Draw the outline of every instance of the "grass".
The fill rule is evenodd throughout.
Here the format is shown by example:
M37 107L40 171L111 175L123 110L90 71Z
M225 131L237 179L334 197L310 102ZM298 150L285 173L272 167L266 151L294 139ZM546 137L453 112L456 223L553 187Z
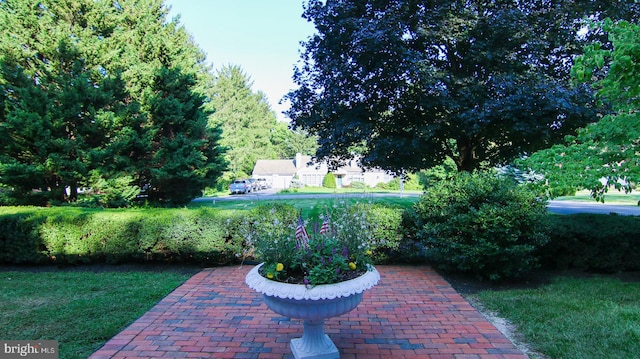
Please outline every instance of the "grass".
M57 340L59 344L59 358L86 358L105 343L109 339L147 311L161 299L193 274L174 271L151 272L147 271L120 272L62 271L37 272L17 271L2 271L0 275L0 323L0 338L7 340Z
M478 293L477 297L486 308L507 319L517 327L517 331L524 336L524 340L535 350L551 358L598 358L603 359L636 358L640 350L640 282L623 282L618 279L601 277L589 278L573 278L563 277L557 279L551 284L537 289L496 291L485 291Z
M257 201L245 199L233 199L217 200L213 199L206 202L195 202L190 204L188 208L195 208L204 206L209 207L213 207L223 210L244 210L249 209L257 205L268 205L272 203L287 203L301 210L303 217L317 217L319 213L324 213L324 209L330 207L339 202L346 202L352 204L357 202L378 203L383 203L390 206L396 206L400 208L409 208L420 198L417 196L400 196L396 195L381 197L364 195L362 196L348 196L344 195L328 196L321 196L314 198L296 198L292 196L282 196L278 199L270 200L261 200Z

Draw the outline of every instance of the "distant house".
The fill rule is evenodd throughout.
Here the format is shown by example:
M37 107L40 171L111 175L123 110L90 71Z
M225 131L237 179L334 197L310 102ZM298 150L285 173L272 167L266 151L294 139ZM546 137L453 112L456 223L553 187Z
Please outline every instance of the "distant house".
M325 176L329 171L326 163L314 163L311 156L304 156L298 153L295 159L283 160L258 160L251 175L255 178L265 178L271 183L274 188L285 189L290 187L294 178L300 183L306 186L322 186L323 180ZM371 187L373 187L381 182L388 183L394 177L381 170L369 170L365 171L357 165L356 161L352 160L345 166L333 171L338 187L348 186L353 182L361 182Z
M258 160L255 165L252 174L252 178L266 178L269 183L275 188L281 188L279 189L289 188L292 180L296 173L297 172L295 164L293 160Z

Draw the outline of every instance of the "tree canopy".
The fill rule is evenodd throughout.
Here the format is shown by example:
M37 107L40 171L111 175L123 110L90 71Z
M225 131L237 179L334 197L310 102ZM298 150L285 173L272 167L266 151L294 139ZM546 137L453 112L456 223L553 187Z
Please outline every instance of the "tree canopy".
M269 159L294 158L297 152L310 155L315 153L316 143L316 138L300 131L296 132L289 130L287 123L277 121L275 112L271 108L264 92L252 92L252 82L249 76L237 65L227 65L217 71L211 91L211 100L208 106L213 112L209 119L211 126L219 126L223 130L221 144L229 148L226 158L229 163L228 179L250 176L257 159Z
M585 188L591 190L594 197L604 201L604 195L611 185L621 190L629 191L640 179L640 67L640 25L624 21L614 21L609 19L600 23L592 30L605 32L612 46L608 48L607 43L597 42L585 47L584 54L576 59L572 74L577 81L590 83L597 91L596 96L604 104L609 103L613 111L595 123L584 128L575 136L569 136L564 144L558 144L549 149L535 153L524 161L524 165L546 175L552 195L561 195L565 191Z
M580 35L584 17L601 18L608 16L632 18L640 13L635 1L527 1L327 0L308 0L303 17L315 24L317 33L305 42L301 62L293 77L299 88L287 94L293 105L288 113L293 125L318 135L320 140L319 157L339 161L352 157L356 148L364 165L379 166L391 171L419 170L440 164L448 157L454 160L458 169L469 171L487 165L503 164L522 154L549 147L597 118L598 109L588 86L570 83L570 70L573 59L588 38L599 34Z
M124 203L144 191L150 201L172 204L183 204L196 196L207 186L212 186L225 168L219 129L208 127L204 92L211 80L204 55L177 20L169 21L162 0L62 0L58 1L0 0L0 138L0 179L13 203L43 203L76 201L78 188L91 188L106 192L119 191L117 203Z

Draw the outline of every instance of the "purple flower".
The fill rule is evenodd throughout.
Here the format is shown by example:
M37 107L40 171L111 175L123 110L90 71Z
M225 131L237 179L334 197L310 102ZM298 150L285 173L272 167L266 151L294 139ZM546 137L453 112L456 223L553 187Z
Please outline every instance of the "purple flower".
M348 258L349 256L348 248L345 246L343 249L342 253L343 257Z
M309 285L309 283L310 283L308 278L306 277L305 276L303 281L305 285Z

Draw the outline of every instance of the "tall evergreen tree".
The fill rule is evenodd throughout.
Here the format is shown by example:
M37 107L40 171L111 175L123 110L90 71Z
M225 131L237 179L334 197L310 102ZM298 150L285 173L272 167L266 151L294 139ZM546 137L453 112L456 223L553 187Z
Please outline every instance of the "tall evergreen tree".
M205 187L212 185L221 174L224 164L219 147L211 146L211 142L217 142L221 132L208 127L207 114L202 108L204 96L193 93L192 89L195 84L193 77L176 69L161 68L155 79L154 87L155 93L149 100L149 116L154 126L152 144L148 165L148 173L141 177L149 180L149 200L173 204L183 204L200 195ZM211 158L219 160L211 162Z
M223 130L223 137L221 143L228 148L227 159L230 163L228 176L228 180L238 177L250 176L257 159L269 159L290 158L294 156L296 151L308 152L314 150L315 138L305 139L304 135L299 132L295 133L288 129L288 124L277 121L275 113L271 108L263 92L252 92L252 83L248 75L238 66L229 65L222 68L218 71L212 91L210 106L214 112L210 119L210 125L215 126L221 126Z
M107 134L111 131L114 112L124 100L123 84L118 77L105 74L96 64L97 40L103 30L98 26L89 25L96 15L95 2L60 1L50 3L18 1L0 2L2 42L1 72L4 112L0 122L0 135L4 139L0 154L0 180L15 190L16 196L27 197L35 189L39 189L41 200L72 201L76 199L78 186L87 185L87 176L96 166L108 142Z
M271 134L271 142L277 147L277 158L282 159L286 159L295 158L296 154L299 153L306 155L315 155L318 145L318 138L308 133L307 131L299 129L294 130L290 128L289 123L278 122Z
M193 42L184 28L166 18L168 12L161 0L78 0L43 1L8 0L0 2L0 90L3 109L0 113L0 134L8 138L0 148L0 181L24 196L33 196L32 189L39 189L43 200L74 201L78 186L91 186L93 181L122 178L130 182L130 186L147 189L151 199L169 203L183 203L214 183L224 167L218 129L206 129L203 95L211 84L203 53ZM159 102L177 112L171 115L158 107ZM182 184L182 193L175 192L175 182Z
M122 77L126 82L133 101L140 104L142 113L146 116L140 127L130 127L137 141L124 144L130 151L129 166L136 169L135 183L145 190L151 200L177 204L199 195L205 187L213 187L225 168L224 151L220 142L220 128L214 125L207 129L202 128L202 120L206 121L205 103L210 101L205 94L210 94L213 81L211 70L205 63L205 56L176 18L170 22L167 18L168 12L161 0L121 0L116 3L118 11L113 15L118 25L113 32L118 51L110 53L113 57L109 63L114 71L122 71ZM176 112L172 114L161 106L166 106Z

